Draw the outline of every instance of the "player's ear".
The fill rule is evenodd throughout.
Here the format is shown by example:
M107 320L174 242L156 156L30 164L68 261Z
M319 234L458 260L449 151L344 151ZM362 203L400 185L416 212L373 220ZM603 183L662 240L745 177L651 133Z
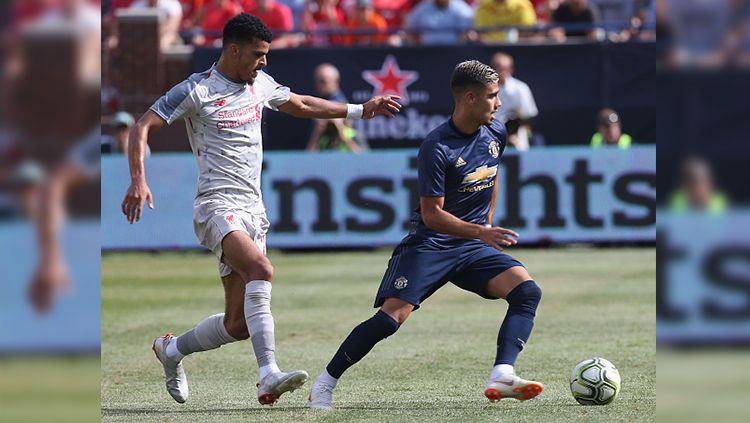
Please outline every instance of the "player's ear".
M237 58L239 55L240 51L240 47L238 43L234 42L230 42L227 48L232 58Z

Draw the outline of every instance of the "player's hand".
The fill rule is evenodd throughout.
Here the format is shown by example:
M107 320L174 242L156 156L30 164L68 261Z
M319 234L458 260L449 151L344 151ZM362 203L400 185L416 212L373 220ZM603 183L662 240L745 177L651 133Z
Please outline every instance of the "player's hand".
M516 238L518 238L519 234L511 230L500 227L483 227L479 235L479 239L492 247L501 251L506 247L512 246L517 244Z
M399 96L387 95L389 96L380 96L374 97L368 101L363 106L363 112L362 119L369 119L381 115L389 117L393 117L395 112L396 113L400 112L401 106L397 100L401 100Z
M142 214L144 202L147 202L150 209L154 209L152 194L148 185L144 179L141 180L133 181L128 189L122 204L122 210L130 224L132 224L140 220Z
M56 296L61 292L70 290L70 282L67 267L62 260L52 260L50 263L41 263L36 271L28 289L29 300L37 313L42 314L50 311L55 301Z

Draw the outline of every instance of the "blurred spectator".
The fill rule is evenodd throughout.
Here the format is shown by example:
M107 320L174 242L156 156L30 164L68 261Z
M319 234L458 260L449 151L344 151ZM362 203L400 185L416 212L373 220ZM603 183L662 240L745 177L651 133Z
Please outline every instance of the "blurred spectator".
M657 4L661 2L655 0L650 0L646 8L641 9L641 13L643 16L643 20L640 32L641 39L650 41L654 41L656 38L657 12Z
M529 149L531 133L531 119L538 115L538 110L532 92L526 83L513 77L514 67L514 60L510 55L503 53L497 53L492 57L491 65L500 75L500 96L501 105L495 115L496 118L505 124L508 132L508 144L521 151L525 151Z
M676 192L671 196L669 205L671 212L684 212L689 210L696 211L703 211L713 214L721 214L728 208L728 200L725 195L715 189L714 180L711 167L707 161L698 157L690 157L683 162L680 178L680 186Z
M587 36L594 39L596 38L597 31L591 27L599 20L596 13L588 4L587 0L566 0L552 13L552 23L565 25L565 28L553 28L550 32L549 37L559 42L563 42L568 37L580 37Z
M446 44L455 44L462 41L464 35L471 27L474 16L474 10L462 0L425 0L416 6L406 18L406 28L416 33L410 33L410 38L414 41L425 45Z
M726 64L732 52L737 16L736 2L732 0L715 0L711 1L701 0L664 0L660 2L663 9L662 15L667 25L671 43L667 59L669 64L675 66L709 68L716 68Z
M35 213L35 221L40 250L40 259L29 285L29 299L37 312L44 313L50 311L58 295L69 291L71 284L67 264L60 245L60 235L66 215L66 203L71 190L83 184L98 181L100 168L99 145L100 127L96 126L74 145L65 159L51 170L39 186L38 198L33 199L38 203L38 213Z
M193 13L193 17L184 21L184 25L192 29L195 33L192 39L193 45L219 45L222 37L223 28L227 21L236 15L242 12L242 7L237 0L208 0L201 8Z
M474 21L474 28L479 29L489 29L495 27L511 26L514 27L533 27L536 23L536 13L530 0L482 0L477 9ZM500 31L486 32L479 33L479 39L486 43L491 42L516 41L518 37L518 30L514 28Z
M337 119L315 119L313 131L307 145L307 151L331 150L358 152L362 151L363 147L359 145L355 139L357 134L348 121L342 118ZM319 65L315 70L314 77L316 90L320 97L338 103L348 103L347 99L340 89L340 73L336 67L327 63Z
M561 0L531 0L532 4L533 4L537 19L537 23L541 24L545 24L549 22L551 15L557 8Z
M13 0L11 11L11 19L14 25L21 24L37 19L46 12L56 7L59 0Z
M185 28L184 23L194 18L195 14L202 9L205 4L211 2L211 0L179 0L182 7L182 16L183 28Z
M180 42L179 31L182 18L182 6L178 0L136 0L131 4L130 9L154 8L160 12L160 43L162 50L166 49Z
M346 19L343 10L336 5L336 0L308 0L307 5L302 17L301 29L308 33L308 42L315 46L319 46L342 43L342 39L341 35L330 35L318 33L320 32L341 30L344 27Z
M356 30L370 30L376 32L372 34L352 35L344 35L344 44L350 45L355 44L365 45L370 44L382 44L386 42L387 38L386 32L387 30L387 24L384 18L375 11L373 7L373 0L356 0L355 6L346 23L346 28L356 34Z
M402 28L404 25L404 18L420 0L374 0L374 7L382 17L383 16L387 23L389 28Z
M592 136L590 144L592 148L599 148L603 146L615 146L620 149L629 149L632 143L632 139L630 135L622 132L621 121L617 112L609 108L604 108L599 112L597 120L598 124L598 131Z
M302 16L304 12L305 8L306 0L277 0L281 3L287 6L290 10L292 14L293 22L293 28L296 30L300 28Z
M639 15L642 6L643 0L589 0L591 8L595 10L600 19L599 23L608 33L617 34L624 34L627 40L630 28L637 28L641 26L641 19Z
M101 15L99 9L88 0L58 0L55 7L49 9L38 18L37 23L41 25L58 25L62 24L71 25L79 32L79 42L82 49L80 53L81 64L80 69L82 79L98 82L101 77Z
M114 153L121 154L127 154L129 137L132 128L135 123L135 120L132 115L123 111L121 111L114 114L110 122L114 134L102 136L101 143L101 153L104 154ZM147 145L146 155L150 155L150 149Z
M288 6L275 0L246 0L244 8L246 12L258 17L274 34L273 44L275 48L297 47L300 43L297 35L287 34L294 29L294 23L291 10Z
M116 15L117 11L121 9L126 9L130 7L134 0L110 0L109 2L104 4L102 8L102 31L105 36L107 49L104 50L103 62L102 64L105 69L105 72L108 72L110 59L108 50L116 49L118 42L118 31Z

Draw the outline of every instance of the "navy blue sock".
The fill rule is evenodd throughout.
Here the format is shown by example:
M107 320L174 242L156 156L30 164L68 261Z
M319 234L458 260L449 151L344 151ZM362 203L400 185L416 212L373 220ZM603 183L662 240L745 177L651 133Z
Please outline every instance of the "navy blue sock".
M495 365L502 364L514 365L519 354L528 340L533 327L533 323L537 307L541 299L542 293L538 285L531 279L516 286L506 297L509 307L507 313L499 331L497 342L497 352Z
M355 327L349 335L343 342L331 361L326 368L329 374L335 378L339 379L345 371L360 360L380 341L395 333L398 329L400 325L397 321L381 310L379 310L374 316Z

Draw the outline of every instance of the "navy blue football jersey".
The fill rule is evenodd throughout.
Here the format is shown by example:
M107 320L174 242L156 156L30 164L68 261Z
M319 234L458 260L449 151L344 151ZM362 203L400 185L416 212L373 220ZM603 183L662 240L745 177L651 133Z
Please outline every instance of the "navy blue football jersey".
M500 158L506 146L507 132L504 124L495 119L490 125L482 125L479 130L471 135L458 131L451 118L429 133L420 147L418 158L418 175L420 196L429 197L444 197L443 209L460 219L471 223L486 224L491 204L495 178L498 171ZM410 234L431 239L436 242L453 240L457 238L428 229L422 220L420 207L418 205L411 217L411 227Z

